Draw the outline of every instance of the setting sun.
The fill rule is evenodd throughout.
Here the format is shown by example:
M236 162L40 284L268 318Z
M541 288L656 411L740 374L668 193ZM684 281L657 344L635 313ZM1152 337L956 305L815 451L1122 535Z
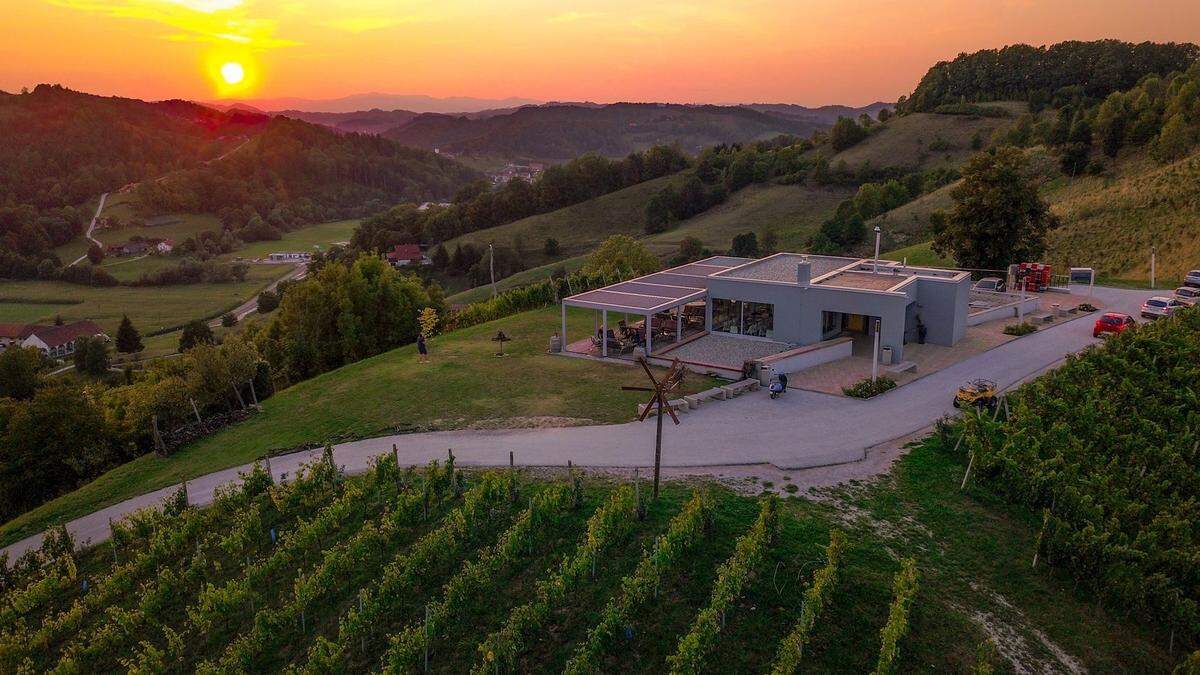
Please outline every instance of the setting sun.
M240 63L234 62L228 62L221 65L220 72L222 78L227 84L234 85L240 84L243 80L245 76L245 72L243 67Z

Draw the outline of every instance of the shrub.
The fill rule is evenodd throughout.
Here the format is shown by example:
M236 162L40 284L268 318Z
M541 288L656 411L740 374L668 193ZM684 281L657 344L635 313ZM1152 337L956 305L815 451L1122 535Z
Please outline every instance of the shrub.
M231 312L225 312L221 317L221 325L227 328L232 327L236 325L238 321L237 317Z
M1028 321L1017 324L1006 325L1002 332L1007 335L1018 336L1023 336L1037 331L1037 327Z
M873 381L869 378L865 378L854 384L848 387L843 387L843 393L848 396L856 398L867 399L883 393L897 387L896 381L891 378L886 376L882 376Z

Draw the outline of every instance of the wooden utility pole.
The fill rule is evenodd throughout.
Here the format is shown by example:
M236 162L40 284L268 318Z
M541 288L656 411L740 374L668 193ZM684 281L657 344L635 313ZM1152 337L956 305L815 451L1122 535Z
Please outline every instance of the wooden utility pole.
M645 387L622 387L622 390L652 392L652 396L639 416L638 421L644 421L652 409L657 412L656 431L653 498L657 499L659 495L660 481L661 453L664 411L670 415L675 425L680 423L676 414L668 403L668 394L675 390L682 383L685 371L678 359L674 361L666 376L661 381L656 379L644 357L639 357L639 362L653 386L649 388Z

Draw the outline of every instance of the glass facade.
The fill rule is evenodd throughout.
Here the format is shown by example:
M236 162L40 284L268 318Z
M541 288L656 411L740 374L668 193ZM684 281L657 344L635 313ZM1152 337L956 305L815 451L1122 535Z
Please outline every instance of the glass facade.
M773 322L774 308L772 304L713 298L712 303L712 331L759 337L770 338L774 336L774 327Z

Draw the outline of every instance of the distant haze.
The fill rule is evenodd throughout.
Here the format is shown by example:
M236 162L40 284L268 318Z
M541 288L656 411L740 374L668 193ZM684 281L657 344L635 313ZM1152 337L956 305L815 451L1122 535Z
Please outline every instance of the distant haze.
M221 101L219 105L226 106L237 103L267 112L290 110L309 112L324 112L341 113L371 110L404 110L420 113L468 113L500 108L510 108L539 103L535 100L513 97L498 99L467 97L447 97L441 98L424 95L410 95L372 92L331 99L313 99L294 97L232 101Z

